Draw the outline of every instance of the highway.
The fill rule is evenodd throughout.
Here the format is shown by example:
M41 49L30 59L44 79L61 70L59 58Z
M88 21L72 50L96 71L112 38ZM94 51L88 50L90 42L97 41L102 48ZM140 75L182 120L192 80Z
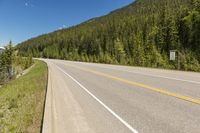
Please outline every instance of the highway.
M169 70L155 69L136 67L122 66L101 64L77 62L65 61L59 60L41 59L48 64L49 75L48 76L48 84L42 133L200 133L200 73L175 71Z

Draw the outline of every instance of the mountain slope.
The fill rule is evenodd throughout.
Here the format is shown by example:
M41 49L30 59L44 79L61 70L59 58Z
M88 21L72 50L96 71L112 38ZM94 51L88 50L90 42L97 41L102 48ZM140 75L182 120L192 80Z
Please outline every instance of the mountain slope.
M200 0L137 0L128 6L127 6L112 12L105 16L89 20L79 25L71 27L70 28L57 31L31 39L20 44L16 47L21 55L26 56L31 54L36 57L55 58L72 60L97 62L133 65L150 67L173 68L177 68L177 63L173 61L169 61L169 51L176 48L180 53L181 69L186 70L200 71L200 13L199 9L200 5Z

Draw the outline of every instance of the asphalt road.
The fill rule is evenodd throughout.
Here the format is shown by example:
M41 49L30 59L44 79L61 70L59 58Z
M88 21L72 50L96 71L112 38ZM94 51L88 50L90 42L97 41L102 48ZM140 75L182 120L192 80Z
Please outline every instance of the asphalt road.
M200 73L174 71L154 69L122 66L99 64L75 62L56 60L43 60L48 63L49 73L49 78L46 103L45 110L43 128L43 133L132 133L196 133L200 133Z

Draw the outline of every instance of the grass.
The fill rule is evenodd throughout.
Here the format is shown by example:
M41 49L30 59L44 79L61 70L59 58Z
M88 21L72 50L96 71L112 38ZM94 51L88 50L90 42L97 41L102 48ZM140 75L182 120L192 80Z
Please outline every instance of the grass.
M41 129L44 105L45 97L47 82L47 68L46 64L40 61L35 61L35 65L32 67L28 73L22 76L17 79L13 80L6 84L1 88L0 89L0 133L25 133L29 132L34 133L39 133Z

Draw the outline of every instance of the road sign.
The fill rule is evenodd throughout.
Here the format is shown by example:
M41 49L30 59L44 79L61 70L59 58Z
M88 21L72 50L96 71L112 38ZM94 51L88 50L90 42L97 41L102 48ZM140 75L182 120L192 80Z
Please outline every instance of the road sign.
M170 60L174 60L172 61L176 60L176 51L172 50L170 52Z

